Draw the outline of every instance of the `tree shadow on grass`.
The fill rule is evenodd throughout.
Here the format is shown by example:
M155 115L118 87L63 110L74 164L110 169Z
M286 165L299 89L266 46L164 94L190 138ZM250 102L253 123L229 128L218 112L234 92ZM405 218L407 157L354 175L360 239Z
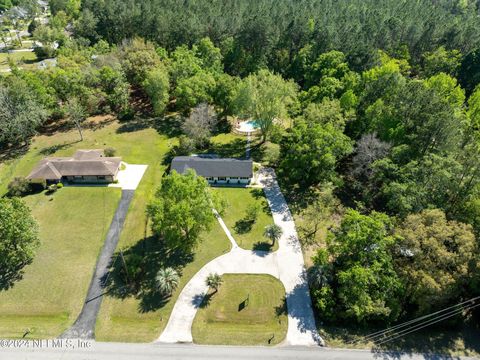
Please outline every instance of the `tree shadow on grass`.
M15 283L19 281L23 278L24 272L24 267L29 264L18 264L13 266L9 269L0 269L0 292L5 291L13 287Z
M58 144L43 148L38 151L38 153L44 156L49 156L57 152L57 151L69 148L74 144L79 142L79 140L77 141L70 142L68 143Z
M275 307L275 315L278 317L285 315L285 317L288 313L287 308L286 298L285 295L282 299L282 300L281 304Z
M268 215L271 215L271 210L266 198L264 191L260 188L254 188L250 189L250 191L251 195L257 200L261 199L262 205L261 203L263 211Z
M246 219L241 219L237 221L234 226L234 229L237 234L244 234L250 232L253 226L254 222L254 221Z
M217 154L222 157L233 158L245 158L246 154L246 139L236 138L236 139L227 143L211 143L209 147L206 151L208 153L213 153Z
M131 120L122 121L120 127L115 131L120 134L123 133L128 133L142 130L153 127L154 123L154 119L151 118L147 118L137 117Z
M24 155L28 152L30 144L29 143L25 143L23 144L18 144L10 146L0 146L0 162L5 161L23 156Z
M122 252L115 253L110 264L109 269L102 282L108 296L123 299L131 297L140 300L139 307L140 312L147 312L154 311L164 306L168 302L169 297L162 294L157 290L156 275L161 268L172 267L180 271L184 266L193 261L194 255L178 249L168 249L163 242L154 237L149 237L139 241L135 244Z

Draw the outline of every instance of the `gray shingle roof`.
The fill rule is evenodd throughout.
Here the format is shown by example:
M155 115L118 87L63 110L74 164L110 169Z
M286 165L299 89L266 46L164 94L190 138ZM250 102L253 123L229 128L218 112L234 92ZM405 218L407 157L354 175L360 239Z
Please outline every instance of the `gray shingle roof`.
M252 160L244 160L229 158L210 158L198 156L177 156L172 160L171 169L181 174L185 173L189 169L194 169L197 174L204 177L252 177L253 173L252 165L253 165Z

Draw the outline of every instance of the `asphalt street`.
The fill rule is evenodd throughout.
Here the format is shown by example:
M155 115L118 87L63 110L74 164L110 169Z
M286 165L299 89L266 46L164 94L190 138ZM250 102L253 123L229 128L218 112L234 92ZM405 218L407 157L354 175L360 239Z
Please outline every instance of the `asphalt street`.
M8 360L116 360L131 360L176 359L181 360L185 359L206 360L224 359L233 360L255 359L270 360L296 359L303 360L341 360L393 359L398 360L407 359L411 360L424 359L434 360L449 359L474 359L465 357L460 358L446 355L427 354L423 355L407 353L403 354L394 352L390 353L355 350L334 349L317 347L244 347L222 346L203 346L188 344L143 344L109 343L86 342L82 342L75 348L74 339L63 339L64 344L56 344L56 348L51 344L38 348L29 348L25 345L20 347L7 346L0 341L0 360ZM65 341L73 341L69 344Z

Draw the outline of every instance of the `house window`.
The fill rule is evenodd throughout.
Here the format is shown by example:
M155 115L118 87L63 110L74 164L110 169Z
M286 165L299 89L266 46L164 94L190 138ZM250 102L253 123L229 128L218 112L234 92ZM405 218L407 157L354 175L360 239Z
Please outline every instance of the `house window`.
M105 180L105 176L97 176L97 179L100 180Z
M213 181L213 177L206 177L206 180L209 181Z
M74 176L74 180L82 180L83 178L83 176Z
M218 181L226 181L226 177L218 177Z
M231 180L236 180L239 178L237 177L230 177Z
M250 179L250 177L241 177L242 180L246 180Z

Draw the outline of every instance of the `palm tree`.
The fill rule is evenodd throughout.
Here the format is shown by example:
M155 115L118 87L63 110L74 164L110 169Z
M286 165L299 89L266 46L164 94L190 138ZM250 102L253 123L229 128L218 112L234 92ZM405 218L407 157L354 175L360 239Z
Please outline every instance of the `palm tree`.
M272 241L272 246L274 246L275 242L279 240L283 233L283 231L281 227L275 224L271 224L266 226L264 232L264 236L268 238Z
M216 273L210 273L207 278L206 281L207 286L214 289L216 294L218 290L223 281L220 275Z
M179 276L176 270L170 267L166 267L168 268L163 268L158 271L156 277L156 282L158 290L162 293L166 295L171 295L178 285L179 281Z

